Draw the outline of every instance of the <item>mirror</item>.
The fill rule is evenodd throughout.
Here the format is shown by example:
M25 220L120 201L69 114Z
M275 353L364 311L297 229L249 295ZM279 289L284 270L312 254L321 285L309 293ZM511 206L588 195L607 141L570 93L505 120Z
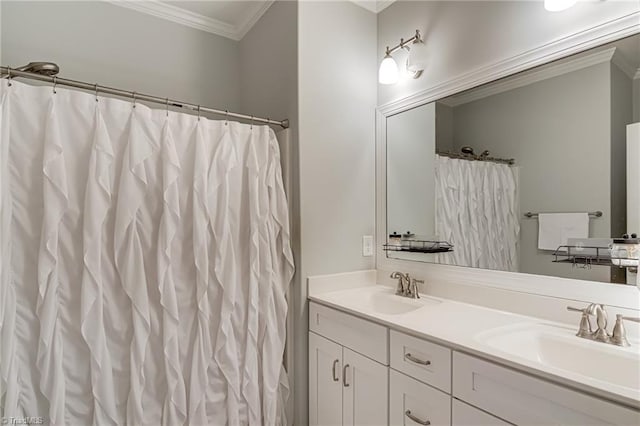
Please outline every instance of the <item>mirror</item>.
M640 153L640 141L633 138L640 134L640 35L635 35L492 82L443 99L386 117L387 240L384 247L388 257L393 258L622 284L637 284L636 262L611 258L610 246L626 233L640 232L640 215L637 204L640 182L626 183L636 172L631 168L627 177L627 152ZM635 243L630 238L615 244ZM628 160L635 165L640 157Z

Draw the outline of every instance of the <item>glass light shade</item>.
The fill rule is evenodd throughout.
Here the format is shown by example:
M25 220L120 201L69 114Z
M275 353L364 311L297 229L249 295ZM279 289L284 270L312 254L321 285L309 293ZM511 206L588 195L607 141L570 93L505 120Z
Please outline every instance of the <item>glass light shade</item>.
M553 12L557 11L561 11L569 8L575 4L578 0L544 0L544 6L547 11L551 11Z
M416 43L411 44L411 46L407 60L407 70L411 72L416 72L421 71L425 69L427 65L428 50L426 44L421 41Z
M394 84L398 81L399 77L399 71L398 66L395 60L387 54L380 65L379 72L379 82L382 84Z

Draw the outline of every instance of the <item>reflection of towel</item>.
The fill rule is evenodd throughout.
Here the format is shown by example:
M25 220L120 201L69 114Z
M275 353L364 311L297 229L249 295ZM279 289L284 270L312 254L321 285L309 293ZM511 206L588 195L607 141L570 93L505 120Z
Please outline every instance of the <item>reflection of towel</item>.
M542 250L556 250L559 246L566 245L568 238L588 238L589 228L589 218L588 213L554 213L550 214L539 214L538 219L539 225L538 248ZM561 250L566 252L566 247Z

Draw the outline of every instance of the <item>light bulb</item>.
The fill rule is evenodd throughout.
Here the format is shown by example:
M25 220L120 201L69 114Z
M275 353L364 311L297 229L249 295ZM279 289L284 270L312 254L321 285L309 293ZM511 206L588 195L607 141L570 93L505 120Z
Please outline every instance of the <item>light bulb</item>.
M545 0L544 5L545 9L552 12L565 10L573 6L578 0Z
M390 84L394 84L398 81L399 77L399 71L398 66L395 60L388 54L387 54L380 65L379 72L379 83L388 85Z
M427 47L425 43L421 41L417 42L414 42L411 46L407 60L407 70L414 73L425 69L427 64L427 57L428 51Z

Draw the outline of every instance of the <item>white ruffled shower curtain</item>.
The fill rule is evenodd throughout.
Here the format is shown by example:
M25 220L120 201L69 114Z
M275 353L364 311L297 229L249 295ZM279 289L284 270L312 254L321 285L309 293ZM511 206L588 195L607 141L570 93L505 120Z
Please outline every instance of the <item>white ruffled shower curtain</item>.
M454 251L437 255L437 263L518 272L519 241L518 172L516 167L485 161L472 161L436 155L435 177L436 185L436 233L439 239L445 240L454 245Z
M288 388L282 361L285 339L287 303L284 295L294 270L289 241L289 221L276 138L270 127L209 120L139 105L71 90L38 87L2 80L0 103L0 417L42 417L46 425L166 425L283 424L283 401Z

